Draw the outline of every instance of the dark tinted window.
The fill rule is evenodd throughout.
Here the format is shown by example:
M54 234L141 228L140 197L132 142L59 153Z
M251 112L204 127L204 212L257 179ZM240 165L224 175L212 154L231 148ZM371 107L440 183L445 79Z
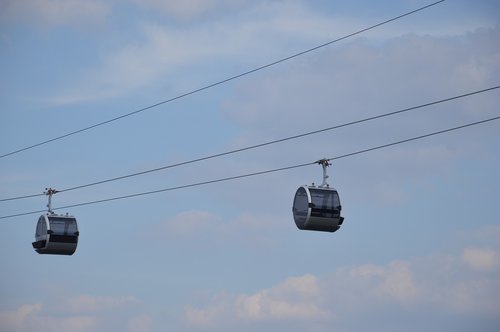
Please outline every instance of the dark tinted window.
M41 216L37 224L36 232L36 236L40 236L45 234L47 233L46 224L45 220L43 216Z
M311 197L313 205L313 208L328 210L336 210L340 207L340 202L339 197L337 191L333 190L319 189L310 189Z
M62 217L49 217L49 221L51 230L56 234L69 234L73 235L76 231L77 233L77 228L76 219L72 218Z
M293 208L293 212L295 220L299 222L304 222L307 215L308 209L308 198L307 193L305 189L301 187L297 191L294 199Z

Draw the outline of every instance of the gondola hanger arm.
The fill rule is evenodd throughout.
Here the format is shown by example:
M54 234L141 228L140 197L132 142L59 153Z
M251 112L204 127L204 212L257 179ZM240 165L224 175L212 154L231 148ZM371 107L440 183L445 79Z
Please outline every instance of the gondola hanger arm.
M317 161L316 162L316 163L321 165L323 169L323 180L321 185L319 186L320 188L329 187L329 183L328 185L327 180L329 177L329 175L327 173L326 168L331 165L331 164L328 159L324 158L326 159L321 159Z
M56 194L58 191L52 188L45 188L45 190L44 194L48 196L48 205L47 203L48 212L49 214L53 214L52 207L51 208L52 199L52 195Z

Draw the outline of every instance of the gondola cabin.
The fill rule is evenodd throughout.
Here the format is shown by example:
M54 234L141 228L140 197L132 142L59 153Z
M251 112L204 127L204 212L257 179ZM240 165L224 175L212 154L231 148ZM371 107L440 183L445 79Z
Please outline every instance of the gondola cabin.
M34 250L40 254L73 255L77 248L79 233L76 218L70 215L59 215L52 213L48 213L48 214L40 216L36 227L35 236L35 241L32 243Z
M312 185L310 186L302 186L298 188L295 194L292 210L295 223L300 230L306 230L330 232L334 232L338 230L345 219L340 215L342 209L338 192L332 187L328 185L327 180L329 177L327 174L326 169L330 164L327 159L323 159L316 162L322 166L323 170L323 183L319 186Z
M330 232L334 232L338 230L342 224L344 218L340 216L341 210L340 198L337 191L332 188L322 188L311 186L301 186L296 192L293 204L293 216L297 227L302 230L310 230Z

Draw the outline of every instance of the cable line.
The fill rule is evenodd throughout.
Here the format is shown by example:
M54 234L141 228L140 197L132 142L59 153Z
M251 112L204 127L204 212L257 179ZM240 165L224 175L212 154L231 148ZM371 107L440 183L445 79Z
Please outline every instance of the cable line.
M130 112L114 118L109 119L81 129L59 136L7 153L0 155L0 159L12 155L43 145L74 135L111 123L154 108L159 106L188 96L237 79L292 59L338 42L384 25L415 13L421 11L445 1L446 0L441 0L430 4L408 12L368 27L336 39L317 46L286 57L239 74L185 93L143 108Z
M356 155L389 147L421 139L453 131L473 126L500 119L500 116L491 118L458 126L422 135L402 140L382 145L375 147L365 149L331 158L325 159L329 161L348 157Z
M0 202L8 201L17 200L23 199L37 197L46 195L44 194L30 194L32 195L27 195L14 197L8 198L0 199Z
M60 190L57 192L65 192L84 188L137 176L159 171L207 160L232 154L249 150L304 137L353 125L369 121L407 112L458 99L495 90L500 88L500 84L496 86L471 92L430 102L407 108L387 113L377 115L321 129L283 138L254 145L211 155L190 160L178 163L138 172L103 180L81 185ZM45 194L32 194L29 195L0 199L0 202L43 196Z
M70 205L54 208L52 210L58 210L89 205L125 199L171 191L194 187L222 182L271 173L293 169L317 164L318 161L301 164L256 172L217 179L178 186L145 192L109 198ZM377 146L329 158L323 159L330 161L341 159L397 145L426 138L437 135L457 130L489 122L500 119L500 116L496 116L491 118L470 123L430 133ZM46 212L46 210L40 210L36 211L3 216L0 216L0 219L3 219L40 213Z

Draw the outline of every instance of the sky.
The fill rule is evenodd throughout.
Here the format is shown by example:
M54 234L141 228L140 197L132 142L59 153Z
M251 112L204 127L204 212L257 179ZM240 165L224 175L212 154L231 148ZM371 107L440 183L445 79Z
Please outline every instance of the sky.
M150 332L157 331L459 331L498 332L500 324L500 124L498 120L411 142L334 160L329 170L329 183L339 191L345 223L335 234L297 230L290 210L297 187L321 181L322 169L316 165L120 200L56 210L76 216L81 236L74 256L37 255L31 245L40 212L0 220L0 331ZM86 131L0 158L0 199L42 193L47 186L61 190L277 140L500 85L500 2L496 0L448 0L424 10L266 68ZM266 0L121 0L0 0L0 156L5 154L163 102L348 35L431 3L423 0L344 1ZM493 90L399 114L156 172L56 194L52 199L55 208L280 168L338 156L498 116L500 89ZM0 202L0 216L45 210L48 198L43 196Z

